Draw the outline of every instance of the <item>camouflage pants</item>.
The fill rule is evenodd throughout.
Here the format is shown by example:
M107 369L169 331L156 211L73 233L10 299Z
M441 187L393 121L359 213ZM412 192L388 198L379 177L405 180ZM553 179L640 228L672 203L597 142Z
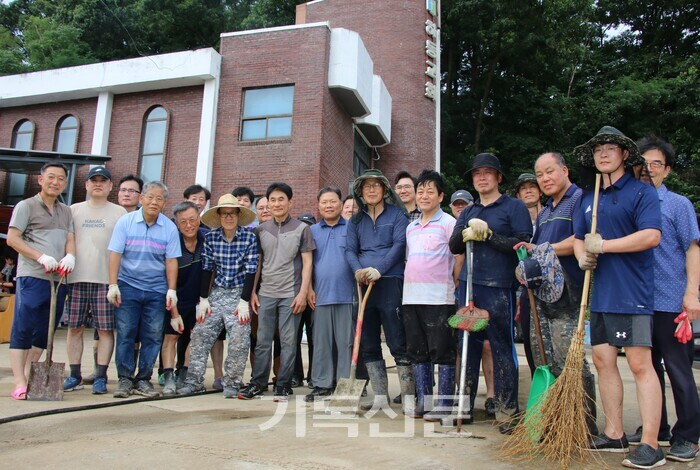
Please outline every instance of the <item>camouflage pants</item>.
M186 383L198 385L203 384L209 352L224 327L228 334L228 348L227 355L224 365L224 386L229 387L239 387L243 382L243 376L250 346L250 324L239 324L238 317L233 315L238 305L242 289L238 288L228 289L214 286L209 298L211 306L211 315L206 317L204 323L197 323L191 332L190 355L190 361Z

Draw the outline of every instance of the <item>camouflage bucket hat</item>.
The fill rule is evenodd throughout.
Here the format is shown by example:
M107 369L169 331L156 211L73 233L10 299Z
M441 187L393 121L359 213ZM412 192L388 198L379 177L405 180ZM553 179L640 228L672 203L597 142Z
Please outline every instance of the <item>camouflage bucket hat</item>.
M517 268L527 287L533 290L534 295L545 303L552 303L558 301L562 296L564 284L564 276L563 269L560 262L553 249L549 243L543 243L534 247L529 257L520 261Z
M407 214L405 207L400 199L391 186L388 180L379 169L367 169L353 182L353 196L355 201L362 210L367 206L362 196L362 186L363 182L369 179L378 179L384 187L384 201L400 208L404 214Z
M534 174L530 173L522 173L518 178L515 184L515 192L517 193L522 185L526 183L533 183L538 186L537 178Z
M586 143L576 147L574 150L574 156L579 161L582 166L595 168L595 163L593 153L595 146L599 144L609 143L616 144L628 150L630 155L625 163L625 167L628 168L644 163L644 159L640 155L637 145L633 140L627 137L619 130L611 126L604 126L599 130L597 134Z

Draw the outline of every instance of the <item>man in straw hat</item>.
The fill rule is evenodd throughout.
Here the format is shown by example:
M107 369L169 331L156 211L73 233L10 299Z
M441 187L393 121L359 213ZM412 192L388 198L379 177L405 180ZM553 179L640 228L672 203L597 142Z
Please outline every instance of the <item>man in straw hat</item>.
M412 366L406 350L406 340L401 310L406 240L406 229L408 221L403 204L391 187L388 180L379 170L369 169L357 178L352 186L356 205L361 210L349 220L345 255L358 283L376 283L367 301L361 340L361 348L374 394L373 408L388 409L388 379L381 346L381 333L383 329L387 344L396 362L402 397L414 396L415 390Z
M594 270L594 284L590 306L591 315L590 323L593 358L599 378L599 389L605 415L605 428L603 433L593 438L590 443L591 451L626 452L629 446L623 429L622 414L623 388L617 364L618 347L624 347L628 364L634 376L644 432L640 444L622 463L633 468L649 468L665 464L664 454L659 446L657 438L661 411L661 390L651 359L654 294L653 249L660 243L661 217L658 195L652 187L634 179L630 168L642 159L635 143L616 128L605 126L589 141L575 149L574 153L584 167L594 167L602 176L602 185L597 212L597 234L590 234L593 210L594 193L583 194L580 206L574 217L575 242L574 251L582 270Z
M204 236L204 244L202 250L202 274L199 289L199 302L196 313L196 324L191 333L190 362L187 377L183 386L176 391L181 395L202 392L205 388L203 383L209 351L224 327L228 333L229 337L227 358L224 365L223 394L225 398L235 398L243 384L243 376L250 344L250 315L248 305L253 287L258 261L258 248L255 236L251 231L243 228L255 219L255 213L240 204L237 198L229 193L219 197L217 205L204 212L202 221L213 229Z
M489 339L494 362L495 410L509 417L518 411L518 370L513 335L513 313L517 283L514 272L518 259L512 247L519 242L529 241L532 236L532 224L526 207L522 201L500 193L499 186L505 179L499 159L489 152L476 155L465 177L471 179L479 197L474 204L468 207L460 214L449 242L451 251L456 254L465 253L466 242L474 240L473 267L473 297L476 306L489 312L489 324L485 331L469 334L466 380L467 390L470 396L470 406L473 410L478 383L479 365L481 359L484 339ZM465 303L468 259L459 275L460 285L457 295L461 306Z

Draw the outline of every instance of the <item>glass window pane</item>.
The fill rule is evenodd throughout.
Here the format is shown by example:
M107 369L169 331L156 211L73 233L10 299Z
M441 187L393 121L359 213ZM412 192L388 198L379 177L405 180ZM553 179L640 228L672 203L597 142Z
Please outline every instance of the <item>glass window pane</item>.
M287 137L291 136L292 128L292 117L285 117L283 118L270 118L268 121L268 138L279 137Z
M167 119L167 111L162 107L156 107L149 113L147 118L148 120L163 119L163 120Z
M258 120L244 121L242 131L242 140L265 139L265 132L266 122L263 118L262 120Z
M144 183L161 180L162 160L162 155L152 155L148 156L143 156L142 159L141 172L140 176L144 181Z
M55 151L63 153L74 153L76 150L77 128L71 129L63 129L59 130L57 138L56 147Z
M243 118L275 115L292 114L294 86L286 86L284 87L278 87L248 90L245 91Z
M22 134L15 134L15 141L13 147L14 148L22 150L31 150L31 144L33 133L24 133Z
M76 128L77 126L77 119L72 116L68 116L62 120L60 124L60 129Z
M17 132L33 132L33 125L31 121L24 121L17 130Z
M143 154L147 155L150 154L159 154L163 153L164 149L166 125L167 121L160 121L150 122L150 121L146 123L143 150Z
M8 196L23 196L26 183L27 175L23 174L14 173L10 173L10 180L8 190Z

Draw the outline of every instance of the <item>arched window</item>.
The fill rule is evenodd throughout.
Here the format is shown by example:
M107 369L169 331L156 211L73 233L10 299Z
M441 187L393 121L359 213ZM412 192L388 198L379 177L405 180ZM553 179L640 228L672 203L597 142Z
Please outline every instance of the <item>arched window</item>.
M22 120L17 123L13 130L11 145L12 148L23 150L32 150L35 128L34 124L28 120ZM28 175L16 173L10 173L7 196L7 204L14 205L21 201L24 197L25 189Z
M162 179L162 174L165 152L166 137L168 114L163 107L159 106L151 109L145 116L142 136L140 176L145 183Z
M78 120L73 115L66 115L57 123L56 132L54 143L54 151L62 153L75 153L77 149L77 142L79 126Z

